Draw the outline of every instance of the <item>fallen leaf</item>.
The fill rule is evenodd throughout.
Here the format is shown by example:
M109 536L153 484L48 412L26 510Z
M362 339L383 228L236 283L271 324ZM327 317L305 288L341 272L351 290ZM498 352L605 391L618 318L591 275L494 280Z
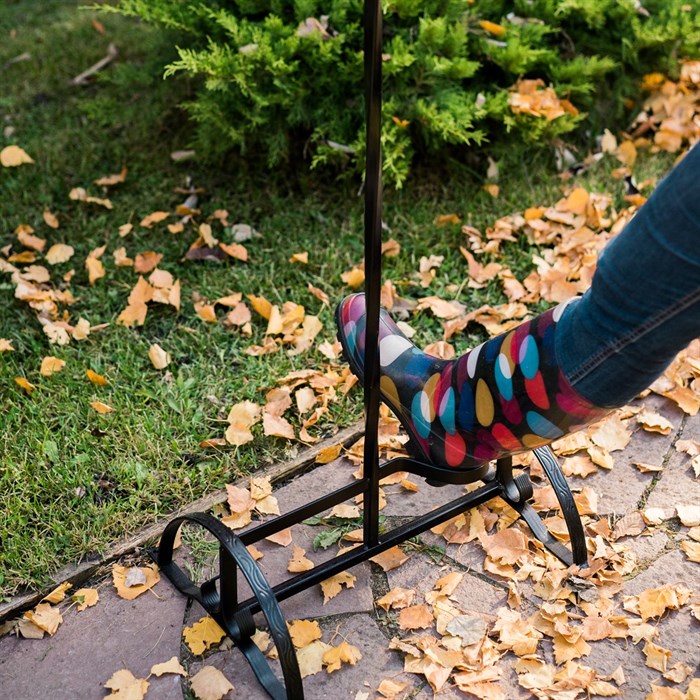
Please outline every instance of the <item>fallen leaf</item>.
M100 401L95 400L95 401L90 402L90 406L96 411L101 414L108 414L114 411L112 407Z
M362 658L362 654L358 648L344 641L339 645L329 650L323 655L323 663L326 664L327 673L331 673L339 669L343 663L347 663L354 665Z
M229 244L219 243L219 248L225 252L228 256L246 263L248 260L248 254L247 249L243 245L236 243Z
M338 444L329 446L320 450L316 456L315 461L319 464L327 464L335 460L340 455L342 448L342 444L338 443Z
M297 263L308 264L308 251L303 252L295 253L290 257L289 262L293 263Z
M36 386L30 383L26 378L22 377L16 377L15 381L27 394L31 394L36 388Z
M14 145L8 145L0 151L0 163L4 167L16 167L21 165L34 163L34 161L21 147Z
M32 622L25 618L23 618L19 621L17 629L22 637L28 639L43 639L45 634L44 630L38 627Z
M148 356L156 370L165 369L171 362L171 357L159 344L153 344L149 347Z
M388 571L397 568L406 562L410 557L406 554L397 545L375 556L370 558L370 560L379 565L384 571Z
M201 670L190 679L191 688L198 700L220 700L230 692L234 690L234 687L220 670L212 666L204 666Z
M63 618L58 608L54 607L47 603L41 603L32 610L25 613L24 617L31 622L37 627L52 636L55 634L59 626L63 622Z
M266 537L265 539L272 542L285 547L292 543L292 537L291 528L286 528L277 533Z
M118 698L118 700L143 700L150 684L147 680L136 678L128 669L123 669L115 672L105 684L104 687L112 690L112 694L106 697Z
M296 620L288 625L289 633L295 647L299 649L304 647L316 640L321 639L322 633L318 622L314 620Z
M0 352L8 352L16 350L12 345L12 341L0 337Z
M377 688L377 692L386 698L390 699L394 698L405 689L408 687L408 684L399 682L389 679L383 679Z
M125 181L128 171L126 167L123 167L119 173L101 177L93 181L96 185L100 186L107 187L122 183Z
M42 217L44 221L50 228L54 229L58 229L60 224L58 219L55 214L48 210L44 210Z
M163 254L152 251L145 251L147 252L137 254L134 263L134 271L140 274L146 274L154 270L163 258Z
M636 415L637 422L647 431L659 433L663 435L669 435L674 428L673 424L668 420L659 414L644 409Z
M646 658L645 665L663 673L666 671L668 662L672 654L671 650L665 649L647 640L643 649L643 652Z
M229 426L225 433L226 439L229 443L238 446L245 444L253 440L254 437L250 429L253 425L259 421L261 413L261 407L250 401L243 401L233 406L230 411L227 419Z
M165 211L156 211L141 219L140 225L146 228L151 228L153 225L162 221L170 216L170 213Z
M97 373L90 369L86 369L86 375L90 381L94 384L98 386L105 386L109 384L109 381L103 376Z
M81 588L73 593L71 596L71 600L77 604L77 611L81 612L90 607L94 606L99 600L99 595L97 590L92 588Z
M424 629L429 627L433 624L434 618L427 606L421 604L408 607L401 610L398 617L398 623L400 628L405 630L420 629Z
M45 259L49 264L54 265L68 261L74 255L74 249L72 246L65 244L59 243L51 246L48 250L45 256Z
M348 588L354 588L356 577L348 572L341 572L321 582L320 583L324 597L324 605L330 600L340 593L344 584Z
M483 639L486 633L486 624L483 618L479 616L458 615L449 621L446 628L449 633L460 638L463 646L468 646L476 643Z
M376 602L377 605L387 611L391 608L399 609L408 607L412 604L415 597L415 590L398 587L396 587L380 598Z
M208 649L222 640L227 635L224 631L213 618L207 615L201 618L193 624L183 629L182 636L193 654L200 656Z
M56 604L64 600L66 592L71 587L71 583L66 581L62 583L41 600L49 603Z
M635 596L628 596L623 599L623 605L624 609L640 616L645 623L649 619L661 617L668 610L677 610L688 602L691 594L690 590L679 584L674 586L670 584L659 588L647 590Z
M150 589L161 579L156 565L148 565L144 567L125 567L115 563L112 567L112 576L114 585L119 596L127 600L132 600ZM126 582L129 575L130 569L136 568L145 576L145 583L137 585L128 586Z
M323 668L323 657L325 653L332 649L330 645L319 640L317 640L296 651L300 672L302 678L321 672Z
M310 570L315 567L314 563L305 556L305 550L302 548L294 545L292 549L292 555L288 564L287 569L289 572L296 573Z
M623 424L619 418L611 417L604 421L602 425L590 433L590 438L594 443L610 452L618 450L622 450L628 445L631 438L631 433L625 424Z
M687 527L694 527L700 525L700 505L692 504L690 505L676 505L676 512L682 524Z
M263 431L265 436L273 436L291 439L295 438L294 430L290 423L284 418L280 416L275 416L265 412L263 415Z
M158 677L159 677L167 673L180 675L183 676L187 676L187 673L179 661L177 656L173 656L167 661L162 663L156 664L152 666L149 673Z
M494 36L499 37L505 35L506 31L504 27L500 25L487 20L479 21L479 25L488 33Z

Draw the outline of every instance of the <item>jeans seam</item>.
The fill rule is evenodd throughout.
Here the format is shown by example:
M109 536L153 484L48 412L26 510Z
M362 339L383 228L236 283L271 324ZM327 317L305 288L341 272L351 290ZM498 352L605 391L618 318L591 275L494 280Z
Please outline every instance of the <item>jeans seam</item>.
M587 376L611 356L619 352L629 345L637 341L642 337L685 309L700 299L700 287L693 292L662 311L644 323L613 343L607 345L592 356L568 377L569 382L573 385Z

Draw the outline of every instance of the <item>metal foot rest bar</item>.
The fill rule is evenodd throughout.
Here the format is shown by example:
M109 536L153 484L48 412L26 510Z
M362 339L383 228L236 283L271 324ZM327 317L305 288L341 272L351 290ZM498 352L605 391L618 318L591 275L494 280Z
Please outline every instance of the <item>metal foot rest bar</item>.
M279 603L284 600L468 510L499 496L517 511L543 545L566 565L585 565L587 555L583 527L571 492L555 457L549 448L539 448L534 451L553 487L569 530L571 550L553 536L528 501L533 492L528 475L524 473L514 478L511 458L498 460L494 474L490 475L486 464L478 473L487 479L480 487L401 526L380 534L378 518L369 524L376 540L374 544L365 543L310 570L271 587L246 547L365 491L369 477L324 496L239 535L235 534L215 517L206 513L196 513L174 519L166 526L155 558L162 571L182 593L198 601L226 632L245 656L259 681L271 698L300 700L304 697L297 659ZM185 521L203 527L219 542L219 574L197 587L173 560L173 547L177 531ZM378 466L380 480L399 470L440 481L448 480L452 483L466 483L474 481L474 472L451 472L407 458L400 457ZM251 639L255 631L253 615L263 613L278 652L284 686L274 674L263 655ZM238 602L238 573L240 569L254 594L251 598ZM369 495L378 499L378 492Z

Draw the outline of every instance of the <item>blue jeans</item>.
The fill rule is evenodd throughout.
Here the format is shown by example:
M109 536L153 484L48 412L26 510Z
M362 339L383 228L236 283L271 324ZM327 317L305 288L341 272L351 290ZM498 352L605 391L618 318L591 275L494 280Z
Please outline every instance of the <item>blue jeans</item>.
M626 227L603 251L591 287L584 295L567 306L559 322L556 340L556 351L559 365L577 392L597 406L614 407L623 405L647 387L662 373L679 351L700 334L700 144L697 144L658 186L652 195Z

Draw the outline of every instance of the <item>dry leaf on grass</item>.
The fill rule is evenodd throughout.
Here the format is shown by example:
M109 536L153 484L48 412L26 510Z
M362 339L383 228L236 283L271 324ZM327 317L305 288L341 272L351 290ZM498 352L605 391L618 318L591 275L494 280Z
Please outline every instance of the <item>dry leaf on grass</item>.
M173 656L168 661L153 665L150 670L150 674L154 675L158 677L165 674L175 674L183 676L187 676L187 673L179 661L177 656Z
M16 167L25 164L31 164L35 162L23 149L15 145L10 145L3 148L0 152L0 164L4 167Z
M234 690L234 687L219 669L212 666L204 666L201 670L190 679L191 688L198 700L220 700L230 692Z
M45 255L45 259L48 264L53 265L59 264L67 261L74 255L74 248L66 244L58 243L51 246Z
M87 369L86 374L87 378L94 384L97 386L104 386L109 385L109 381L103 376L95 372L91 369Z
M47 356L42 359L40 370L40 375L48 377L59 372L65 367L66 362L53 356Z
M105 688L112 690L112 694L106 698L116 697L120 700L142 700L146 693L150 684L147 680L136 678L128 669L123 669L116 671L104 685Z
M171 357L159 344L153 344L149 347L148 356L152 363L155 369L165 369L171 362Z
M182 633L183 637L193 654L198 656L204 653L208 649L222 640L225 636L225 632L212 617L207 615L201 618L191 626L184 628Z
M21 387L27 394L31 394L36 388L36 386L29 382L26 378L22 377L18 377L14 380L17 385Z
M260 406L250 401L244 401L234 405L231 409L227 418L230 427L225 432L226 439L229 443L238 446L245 444L253 440L254 438L250 428L260 420L261 408Z
M112 567L112 576L114 585L119 596L127 600L132 600L149 590L160 580L159 570L157 566L153 564L142 567L125 567L115 563Z
M108 414L113 412L114 410L112 407L100 401L95 400L95 401L90 402L90 406L96 411L101 414Z

